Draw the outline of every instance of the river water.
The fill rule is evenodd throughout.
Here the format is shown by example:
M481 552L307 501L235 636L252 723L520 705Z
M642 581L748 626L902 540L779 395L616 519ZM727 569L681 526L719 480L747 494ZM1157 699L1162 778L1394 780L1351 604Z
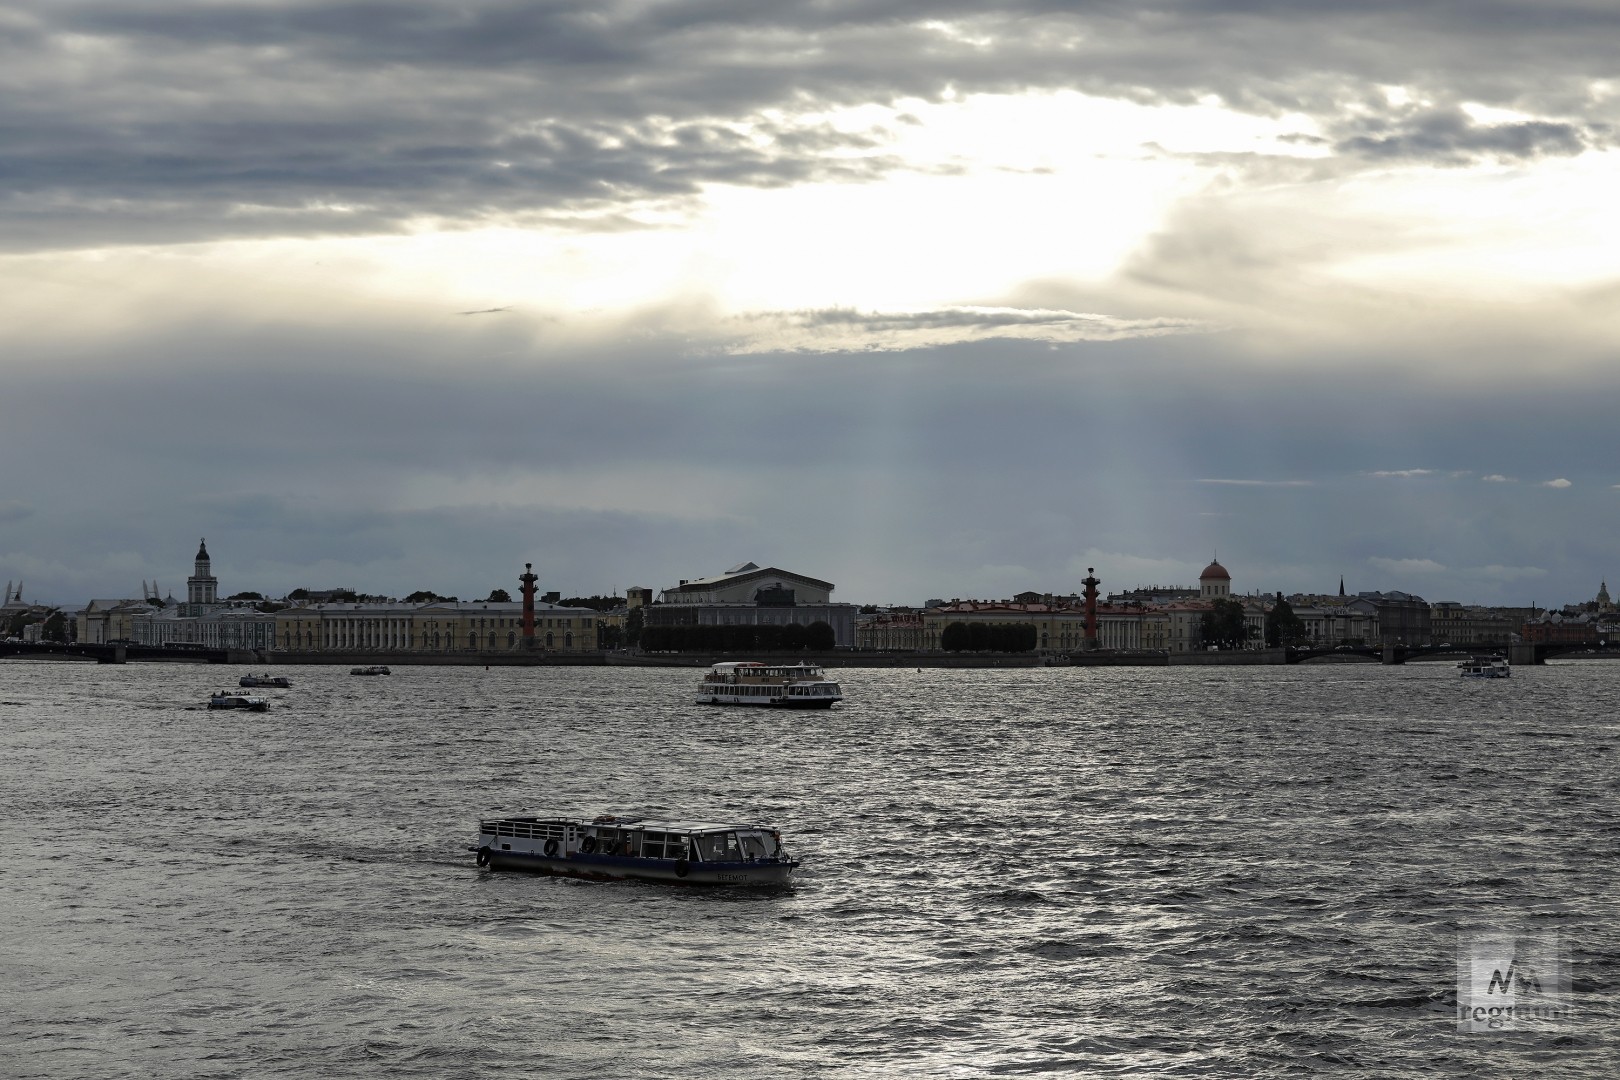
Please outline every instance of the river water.
M0 666L0 1075L63 1080L110 1077L1294 1077L1516 1076L1611 1077L1620 1065L1620 721L1620 662L1560 662L1495 681L1459 680L1450 664L1132 669L838 670L847 702L818 714L692 706L693 670L396 668L390 677L353 678L343 668L293 667L267 715L208 712L201 703L243 671L186 665L8 662ZM588 883L478 870L470 850L480 815L671 810L776 824L804 868L790 891L708 891L633 883ZM1573 972L1571 1017L1535 1031L1458 1031L1459 944L1501 926L1557 933Z

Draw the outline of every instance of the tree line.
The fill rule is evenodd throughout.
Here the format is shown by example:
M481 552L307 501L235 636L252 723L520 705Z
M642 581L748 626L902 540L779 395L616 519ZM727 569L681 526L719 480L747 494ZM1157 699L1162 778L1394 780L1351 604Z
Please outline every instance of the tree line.
M952 622L941 633L941 648L946 651L961 652L996 652L1015 653L1032 651L1036 646L1038 638L1036 627L1031 624L1005 624Z
M793 623L782 625L691 625L642 627L639 636L641 650L652 652L720 652L829 651L835 647L836 637L832 627L823 620L806 625Z

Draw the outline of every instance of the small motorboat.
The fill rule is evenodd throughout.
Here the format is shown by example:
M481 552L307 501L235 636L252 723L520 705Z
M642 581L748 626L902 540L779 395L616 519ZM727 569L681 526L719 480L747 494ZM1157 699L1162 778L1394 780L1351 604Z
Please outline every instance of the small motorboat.
M278 676L250 674L239 678L239 687L260 687L289 688L291 684L289 679L285 676Z
M780 832L768 826L683 819L650 819L634 816L601 815L592 819L519 817L482 820L478 829L477 864L495 870L517 870L552 875L605 880L638 880L676 884L758 886L787 884L799 863L786 854Z
M207 708L212 709L239 709L258 712L265 712L269 710L269 703L266 699L237 691L219 691L210 696Z
M387 666L381 665L371 665L373 666L358 667L352 668L350 675L367 676L388 675L392 674Z

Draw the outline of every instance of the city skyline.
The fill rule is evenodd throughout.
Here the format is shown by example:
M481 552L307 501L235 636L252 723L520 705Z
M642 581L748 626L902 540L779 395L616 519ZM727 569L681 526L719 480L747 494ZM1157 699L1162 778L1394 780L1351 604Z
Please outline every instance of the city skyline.
M1620 12L1572 0L1517 7L1206 3L956 6L880 2L776 10L753 5L430 3L213 5L22 0L8 6L2 55L19 92L1 103L11 181L0 204L0 421L12 463L0 494L0 575L66 605L162 579L199 534L219 538L218 571L257 591L336 587L488 595L490 569L533 562L566 592L655 588L754 558L831 578L852 602L913 605L928 597L1074 590L1090 565L1119 587L1190 581L1218 549L1245 591L1407 590L1433 601L1556 607L1613 580L1620 469L1608 452L1619 399L1615 187L1620 109L1607 50Z
M520 590L500 583L464 591L436 588L431 584L375 589L361 588L341 582L303 583L284 589L263 589L249 583L219 585L221 570L229 563L216 563L204 537L198 544L198 555L207 558L219 603L247 592L266 600L285 600L293 592L323 593L347 589L364 598L399 598L423 591L468 602L483 601L499 588L516 598ZM39 596L30 588L28 597L20 596L26 581L8 578L6 600L21 599L30 604L70 610L91 600L140 599L148 596L183 603L191 598L187 585L194 578L190 572L168 577L141 578L138 589L67 601ZM1000 595L972 594L953 589L937 590L923 598L894 601L880 601L843 595L838 602L885 608L923 608L931 601L1000 603L1013 601L1019 594L1036 593L1058 597L1078 597L1080 590L1033 583ZM1336 588L1282 590L1240 583L1232 587L1232 598L1266 600L1280 593L1293 598L1343 596L1347 599L1391 592L1414 592L1386 587L1354 588L1341 581ZM1111 602L1115 596L1145 590L1177 590L1198 594L1203 576L1212 568L1227 569L1214 557L1183 580L1171 578L1131 583L1099 579L1102 596ZM1549 610L1584 604L1608 588L1606 577L1586 596L1548 601L1538 599L1521 604L1508 603L1488 604L1466 596L1433 596L1417 593L1417 597L1431 604L1460 603L1466 606L1511 608L1532 607ZM614 585L599 589L579 588L549 581L540 574L538 592L573 597L624 597L628 589L647 588L655 598L678 583ZM722 575L717 570L678 579L679 583ZM798 572L798 568L767 562L788 571ZM1087 567L1088 576L1097 573L1097 568ZM177 595L174 582L181 584Z

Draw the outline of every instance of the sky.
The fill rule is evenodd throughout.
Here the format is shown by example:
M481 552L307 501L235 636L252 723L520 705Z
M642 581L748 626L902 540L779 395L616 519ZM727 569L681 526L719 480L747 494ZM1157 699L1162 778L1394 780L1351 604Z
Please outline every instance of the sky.
M534 565L541 587L571 596L667 587L751 560L834 582L834 599L866 605L1076 591L1091 566L1107 590L1192 582L1216 554L1241 592L1404 590L1438 602L1563 605L1619 581L1620 160L1620 9L1610 0L1318 0L1008 0L1002 4L837 0L787 5L710 0L0 0L0 574L45 604L137 596L144 581L180 596L201 536L224 594L330 588L484 597Z

